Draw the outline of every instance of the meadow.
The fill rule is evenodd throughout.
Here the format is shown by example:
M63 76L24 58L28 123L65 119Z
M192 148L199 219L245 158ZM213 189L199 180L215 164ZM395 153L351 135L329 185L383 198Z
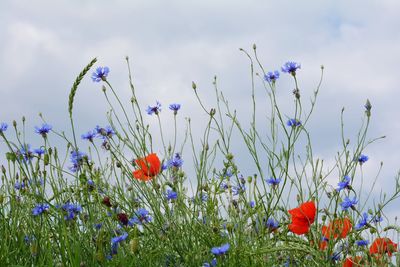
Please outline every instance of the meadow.
M373 106L369 100L357 104L363 117L360 129L349 140L344 132L343 111L341 115L341 150L331 152L335 162L331 167L314 155L308 122L313 113L323 80L324 66L314 89L301 88L301 63L289 61L271 70L265 70L254 46L251 52L240 50L249 61L251 111L246 121L241 121L218 86L217 77L213 81L213 97L205 97L194 81L188 88L198 101L198 107L189 107L203 112L206 126L201 133L193 133L193 124L200 123L179 117L180 111L186 107L178 103L163 103L162 99L154 99L154 103L143 109L131 71L129 58L126 59L129 88L113 88L112 69L99 65L94 58L78 75L72 86L68 101L69 129L56 129L42 116L43 123L32 129L25 127L25 120L0 123L0 140L6 149L5 160L1 165L0 210L0 266L320 266L400 266L400 255L398 251L400 227L385 217L385 208L400 196L400 175L384 179L393 184L393 192L388 192L378 199L371 200L373 188L379 187L378 176L367 190L353 187L353 182L363 178L363 166L369 163L367 149L370 144L383 138L368 137L369 122L373 117ZM109 125L97 126L86 132L78 132L73 122L80 119L73 109L82 79L92 79L94 88L100 87L109 106L107 114ZM244 152L253 164L253 173L243 172L232 147L237 143L243 143L246 148ZM282 112L276 90L284 91L292 96L292 113ZM163 116L173 117L173 137L163 135ZM33 147L25 137L27 131L34 131L42 140L39 146ZM293 89L280 87L280 79L291 79ZM131 99L120 99L118 92L127 89L131 92ZM256 105L265 105L270 112L261 115L256 112ZM256 99L255 90L265 90L265 99ZM311 99L303 98L303 92L311 93ZM260 129L259 124L267 124L266 131ZM156 124L148 125L147 119L153 119ZM335 184L328 181L328 177L335 177ZM86 146L78 145L83 140Z

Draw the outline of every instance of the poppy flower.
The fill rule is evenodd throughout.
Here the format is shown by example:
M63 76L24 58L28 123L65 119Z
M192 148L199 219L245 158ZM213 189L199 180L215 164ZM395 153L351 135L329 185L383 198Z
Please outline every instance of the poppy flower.
M362 261L363 260L361 256L356 256L355 258L351 257L347 257L344 262L343 265L343 267L350 267L365 266L361 263Z
M135 160L135 161L139 168L138 170L133 171L133 177L139 180L144 181L148 181L158 174L159 174L161 166L161 164L160 160L156 154L152 153L145 157L146 158L142 158Z
M314 222L316 214L316 207L314 202L310 201L302 204L299 207L292 209L288 211L291 216L291 223L288 227L290 231L298 235L300 235L304 234L308 232L311 224Z
M334 220L327 225L329 226L322 226L322 233L325 238L329 239L333 237L335 239L339 237L341 238L345 238L350 231L352 227L351 221L347 218L341 219L343 218L339 218Z
M392 253L396 251L397 251L397 244L393 242L388 238L376 238L370 247L370 254L382 254L386 253L390 256L392 256Z

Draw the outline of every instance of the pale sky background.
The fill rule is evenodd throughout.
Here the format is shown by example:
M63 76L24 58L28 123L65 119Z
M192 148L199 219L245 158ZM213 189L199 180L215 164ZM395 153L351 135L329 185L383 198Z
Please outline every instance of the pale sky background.
M162 115L167 117L167 105L176 101L183 105L179 115L181 119L188 116L205 124L205 119L191 89L191 80L196 81L200 94L206 98L212 91L213 75L218 75L220 89L227 95L232 106L238 110L244 119L250 112L250 86L248 62L245 56L239 51L240 47L251 51L252 44L256 42L261 60L267 70L279 69L284 62L292 60L303 64L298 76L305 103L318 82L321 64L325 65L325 77L314 116L309 126L315 146L314 153L332 163L340 142L340 110L345 107L346 136L354 141L363 114L365 101L368 97L373 105L370 138L386 135L388 137L370 146L365 152L371 159L364 166L365 179L370 182L375 176L382 160L384 164L376 192L392 192L394 178L400 167L400 129L398 92L400 83L398 64L400 57L400 0L310 1L267 0L227 1L104 1L40 0L34 1L2 0L0 4L0 108L0 120L10 123L26 115L28 128L40 124L39 111L58 130L68 130L67 102L70 88L76 76L92 57L98 57L98 65L108 65L111 70L109 79L122 97L129 95L125 56L129 56L133 65L135 82L143 109L159 100L165 106ZM105 121L106 106L99 84L93 84L88 75L77 92L74 111L78 133L82 133ZM287 75L282 75L278 85L283 109L290 110L292 85ZM386 211L389 218L393 219L399 212L400 201L396 200ZM257 101L265 100L264 90L257 86ZM239 165L246 166L246 156L239 157ZM32 134L37 143L41 140ZM214 106L210 98L209 107ZM336 186L336 179L331 185Z

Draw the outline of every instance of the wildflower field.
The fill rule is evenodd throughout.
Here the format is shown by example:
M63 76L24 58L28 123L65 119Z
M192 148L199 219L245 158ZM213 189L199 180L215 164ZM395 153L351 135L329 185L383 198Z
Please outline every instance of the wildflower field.
M240 50L249 61L249 97L252 111L246 120L240 121L234 107L230 106L215 77L212 84L213 90L198 88L195 82L188 86L199 105L189 108L204 111L205 123L180 117L180 110L187 108L179 103L163 103L162 99L156 99L145 109L140 101L140 88L136 88L130 62L126 59L130 88L113 88L112 70L93 59L81 72L73 83L68 100L69 125L64 129L56 129L41 116L43 123L32 129L25 127L25 119L0 123L0 137L5 161L1 163L0 213L0 266L348 266L400 266L400 256L398 250L400 227L385 216L385 208L400 196L400 176L385 177L385 182L393 184L393 192L386 192L380 199L371 199L373 188L380 185L377 179L362 190L353 186L353 182L363 178L363 168L368 162L368 146L379 139L368 135L369 122L373 117L373 107L369 100L360 105L361 128L349 138L344 134L343 111L341 150L331 152L335 162L330 167L314 155L308 122L316 104L323 78L324 66L314 89L301 87L301 63L289 61L271 70L265 70L254 45L251 52ZM81 79L92 79L94 88L101 90L109 107L107 114L109 125L97 126L95 121L92 129L76 129L73 122L80 119L73 111L74 100L79 94ZM243 143L247 150L241 151L252 163L252 173L244 172L232 148L236 143ZM282 109L276 94L278 89L292 96L292 108L290 112ZM27 131L35 131L42 142L33 146L25 137ZM280 88L280 79L292 80L292 88ZM256 112L256 105L264 105L270 111L264 115ZM192 124L206 124L202 132L194 133ZM131 99L121 99L118 92L130 90ZM264 90L265 99L256 99L255 90ZM166 126L173 131L173 136L163 135ZM162 119L169 116L174 123L166 125ZM311 93L311 99L301 97L303 92ZM328 182L328 177L334 177L335 183ZM150 119L156 124L147 124Z

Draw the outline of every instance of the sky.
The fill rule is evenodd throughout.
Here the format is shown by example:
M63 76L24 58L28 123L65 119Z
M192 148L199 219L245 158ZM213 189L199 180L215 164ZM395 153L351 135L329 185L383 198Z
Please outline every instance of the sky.
M68 94L75 77L93 57L98 57L98 66L109 66L111 70L109 79L123 99L130 99L125 58L129 56L133 69L134 80L143 109L159 100L165 107L170 103L182 103L181 118L190 117L203 123L206 119L195 99L191 86L192 80L197 83L199 93L212 108L212 81L214 76L218 76L218 85L244 120L251 112L249 62L239 48L250 51L255 43L261 60L267 70L279 70L283 63L289 60L300 62L302 67L298 74L300 90L306 101L318 83L321 64L325 67L324 79L315 111L309 126L314 146L314 154L332 164L340 143L340 112L344 106L346 136L354 141L363 116L365 102L368 97L372 104L372 113L369 137L387 137L371 145L365 152L371 158L363 168L367 185L373 181L382 161L383 169L378 179L378 187L374 192L377 197L380 191L392 192L394 178L400 168L400 125L397 92L400 81L397 68L400 57L399 0L310 1L266 0L228 1L122 1L104 1L42 0L34 1L0 1L0 105L2 109L0 120L8 122L26 117L28 128L40 124L39 112L57 129L68 131ZM99 83L94 85L88 76L78 90L74 105L74 114L78 131L82 133L99 124L105 124L107 107ZM290 115L292 85L288 76L281 76L278 87L278 95L283 111ZM396 200L386 211L391 220L397 215L400 201ZM258 86L256 90L256 97L262 107L266 92ZM249 165L245 155L238 158L243 166ZM166 135L170 134L170 119L166 118ZM196 127L205 126L200 123Z

